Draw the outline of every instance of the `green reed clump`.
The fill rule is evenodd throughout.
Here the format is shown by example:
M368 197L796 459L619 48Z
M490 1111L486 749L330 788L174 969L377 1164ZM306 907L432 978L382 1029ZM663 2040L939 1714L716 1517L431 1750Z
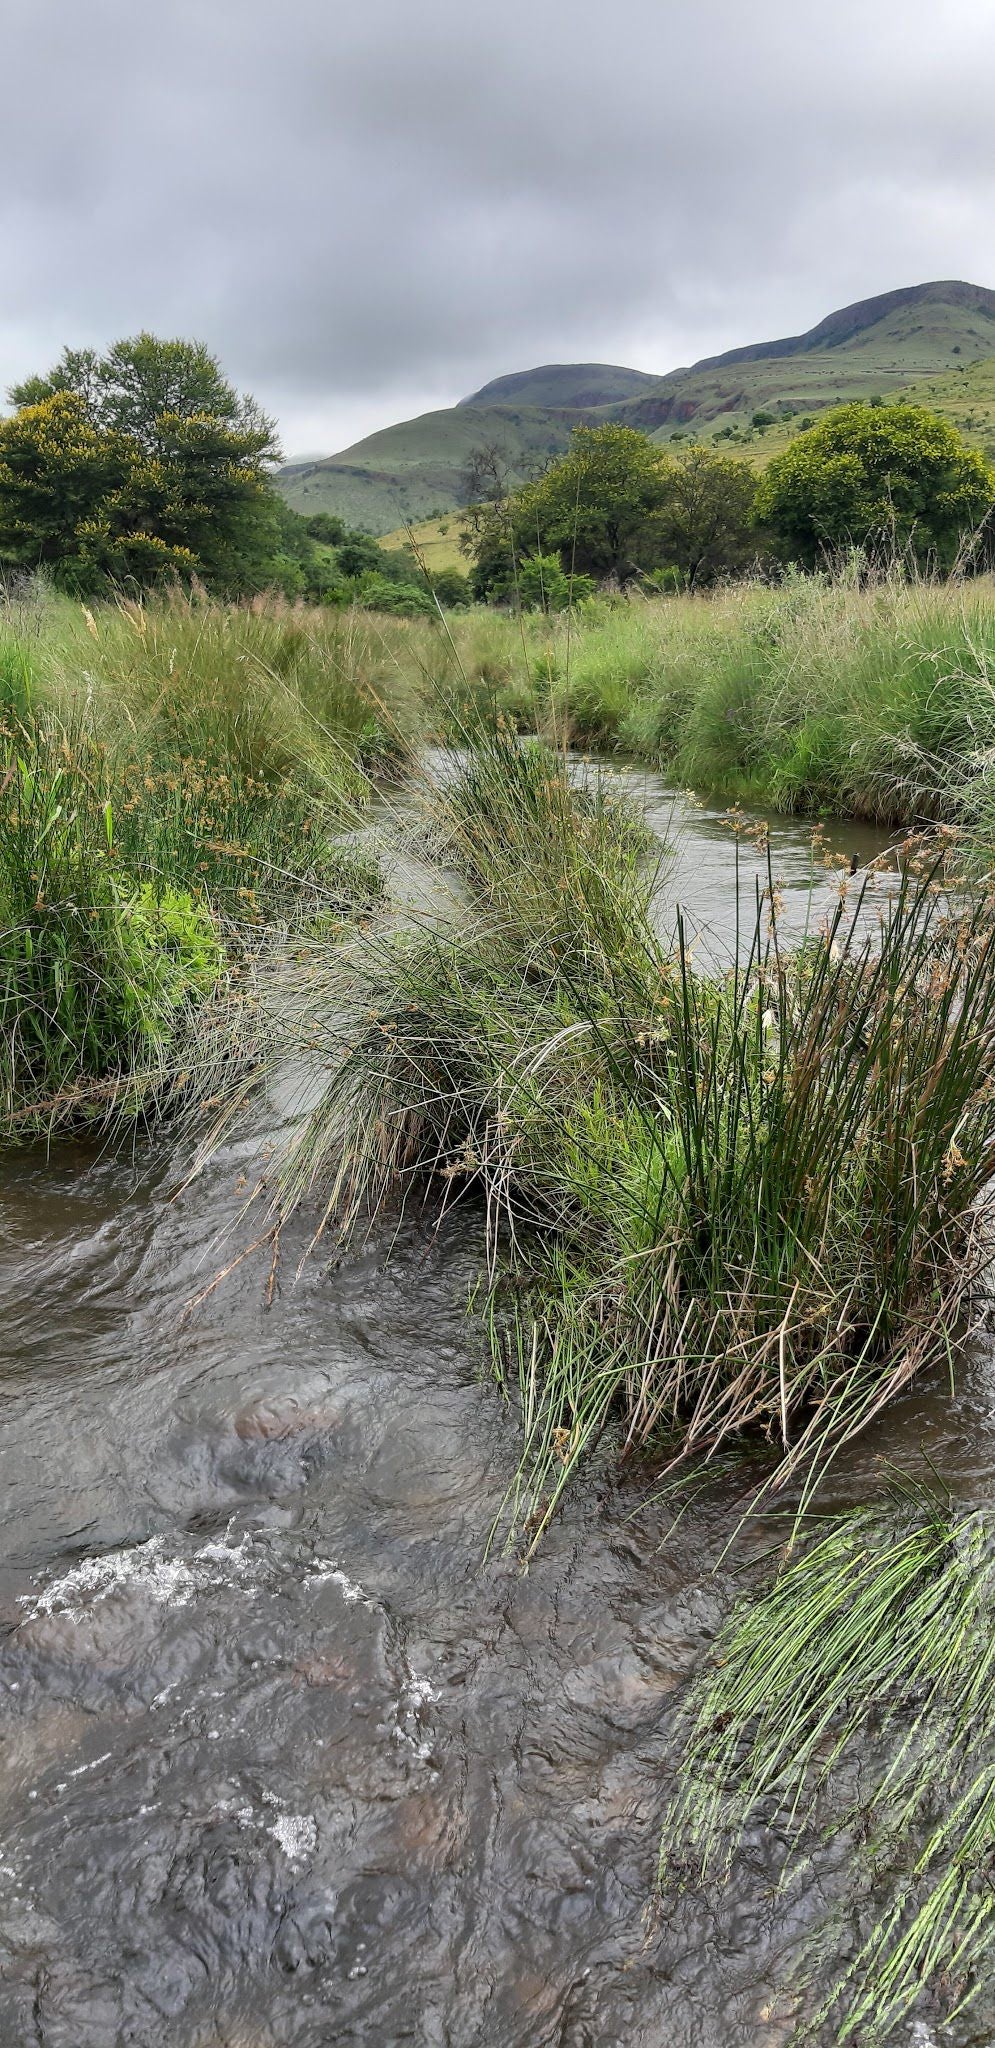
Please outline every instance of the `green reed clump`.
M80 672L87 676L98 725L128 728L128 753L141 760L150 754L163 769L191 759L228 771L238 781L271 787L287 778L328 802L350 805L368 793L362 758L365 753L407 765L418 725L413 692L401 673L377 660L368 635L359 636L347 618L266 600L247 607L176 594L139 603L124 601L81 615L60 613L37 657L52 691L74 693Z
M444 764L436 783L424 785L420 838L441 856L438 921L374 927L311 977L298 1030L324 1057L330 1073L320 1106L306 1127L283 1179L286 1200L321 1187L329 1212L344 1203L351 1213L377 1206L426 1177L452 1189L498 1166L498 1150L518 1117L539 1100L528 1062L555 1050L555 1071L566 1086L577 1014L570 992L576 979L598 1003L611 1004L611 989L638 975L640 933L646 928L655 867L639 820L603 777L575 783L561 758L535 743L522 746L503 728ZM536 1121L533 1171L556 1203L561 1197L541 1155L546 1141ZM526 1179L524 1129L517 1136L516 1190ZM582 1088L590 1060L585 1052L576 1083Z
M186 890L143 884L120 864L115 839L114 791L105 752L86 729L34 720L25 724L0 722L0 1128L7 1137L109 1115L128 1096L133 1112L152 1100L191 1004L212 992L225 969L225 952L212 914Z
M140 761L119 756L112 762L119 852L124 863L162 886L181 886L204 898L228 918L252 927L279 920L293 924L323 908L330 890L340 898L349 863L342 828L354 821L339 795L332 802L288 776L273 779L241 773L228 762L188 757L165 767L151 753ZM361 879L361 899L369 897L369 872Z
M341 897L348 837L372 794L371 776L393 781L411 767L421 719L416 690L402 671L400 645L378 645L374 622L267 599L243 607L175 594L138 603L108 604L93 612L63 604L41 605L34 639L8 643L30 667L35 707L46 706L55 718L82 718L108 752L115 784L118 844L122 859L155 881L205 894L215 910L250 925L316 914Z
M995 1054L995 935L983 900L954 915L937 891L938 865L906 874L869 927L865 898L839 909L817 942L785 954L761 904L744 960L722 980L694 972L679 922L675 957L660 960L656 988L643 1015L619 1014L608 1028L588 1010L587 1022L601 1054L600 1087L558 1123L571 1185L581 1193L578 1219L556 1248L550 1285L542 1256L515 1349L530 1358L526 1455L512 1509L542 1528L576 1464L610 1420L620 1422L624 1455L656 1439L675 1461L715 1450L745 1429L778 1446L771 1484L801 1472L805 1499L839 1449L928 1362L948 1363L989 1251L975 1205L995 1166L992 1065Z
M774 883L754 906L739 960L724 977L696 971L680 920L674 945L661 940L652 915L653 870L633 852L639 830L574 784L567 764L503 736L439 783L430 812L468 893L433 928L375 931L345 952L327 986L311 985L306 1031L330 1067L326 1090L286 1172L288 1200L320 1187L329 1207L361 1213L420 1183L479 1199L491 1275L511 1271L516 1289L506 1334L495 1334L495 1367L516 1361L526 1431L522 1469L509 1501L510 1522L539 1535L581 1459L611 1424L625 1455L651 1443L671 1461L714 1453L735 1433L777 1446L769 1484L800 1472L807 1493L836 1454L927 1362L949 1362L988 1253L975 1205L994 1168L995 932L983 898L954 910L940 887L940 862L909 868L875 913L868 883L815 940L792 953L781 946Z
M578 969L583 958L610 979L615 959L624 959L631 935L645 923L655 870L663 853L626 797L606 772L569 771L563 755L538 739L521 740L503 720L495 726L479 725L465 735L468 745L422 786L421 795L433 850L462 874L477 903L500 916L508 930L517 929L525 956L549 948L553 959Z
M825 2038L872 2048L890 2038L925 1993L952 2019L995 1979L995 1538L990 1517L903 1482L894 1488L890 1509L864 1507L790 1549L771 1587L739 1605L720 1632L708 1670L693 1690L685 1715L677 1787L664 1827L659 1877L664 1888L722 1878L751 1828L784 1846L783 1888L802 1883L819 1840L842 1833L848 1844L844 1893L831 1922L815 1931L790 1993L805 2009L793 2039ZM828 1994L812 1991L829 1974Z

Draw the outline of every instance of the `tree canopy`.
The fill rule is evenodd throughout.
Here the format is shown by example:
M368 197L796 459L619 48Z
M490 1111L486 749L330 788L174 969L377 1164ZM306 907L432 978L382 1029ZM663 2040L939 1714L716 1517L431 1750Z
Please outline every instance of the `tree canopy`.
M756 548L751 516L757 480L746 464L695 444L675 459L637 430L611 424L575 430L568 453L543 475L501 503L478 507L467 542L476 559L471 583L476 596L499 600L518 594L518 602L535 601L529 564L541 561L547 565L539 582L545 609L555 583L547 564L555 557L564 576L590 589L592 580L626 586L646 572L673 565L688 588L742 566Z
M982 524L995 499L995 474L979 453L970 449L948 423L927 409L911 404L852 403L833 410L770 463L757 488L756 513L787 554L809 568L828 554L867 543L912 550L917 559L950 568L964 537Z
M279 458L274 425L251 396L239 392L222 373L218 361L202 343L180 339L163 339L146 332L114 343L103 357L93 350L66 350L48 375L31 377L10 389L8 396L16 408L34 405L60 392L74 392L82 401L95 429L116 430L134 438L149 455L168 454L175 420L209 417L237 433L258 438L260 455Z
M541 477L518 492L515 502L515 534L521 552L531 554L559 553L565 567L601 580L613 579L623 586L659 558L659 522L666 495L666 465L661 451L640 432L620 425L575 428L567 454Z
M682 583L691 590L740 569L756 555L758 538L752 525L757 486L756 473L744 462L695 443L667 465L665 494L660 525L660 563L677 567Z
M103 357L90 350L66 352L48 376L30 378L10 391L15 413L0 423L0 561L23 568L45 567L64 586L90 592L108 581L146 585L164 576L198 577L209 587L230 593L259 586L278 540L269 465L279 454L273 425L251 398L236 391L202 344L143 335L116 343Z

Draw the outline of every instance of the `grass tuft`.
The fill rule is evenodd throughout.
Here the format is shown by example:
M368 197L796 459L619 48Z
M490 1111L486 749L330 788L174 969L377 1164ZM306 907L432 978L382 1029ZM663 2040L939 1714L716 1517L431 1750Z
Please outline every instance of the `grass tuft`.
M995 1554L995 1529L981 1510L959 1509L930 1487L894 1484L891 1506L859 1509L790 1551L770 1589L740 1605L719 1634L709 1669L693 1691L686 1715L677 1790L664 1827L660 1885L713 1882L726 1873L750 1828L760 1825L786 1845L783 1885L801 1881L824 1831L844 1832L850 1842L845 1893L832 1922L815 1934L790 1992L808 2008L793 2037L879 2048L929 1992L950 2021L995 1980ZM844 1927L854 1921L865 1929L846 1954ZM814 1996L813 1986L829 1970L830 1991Z

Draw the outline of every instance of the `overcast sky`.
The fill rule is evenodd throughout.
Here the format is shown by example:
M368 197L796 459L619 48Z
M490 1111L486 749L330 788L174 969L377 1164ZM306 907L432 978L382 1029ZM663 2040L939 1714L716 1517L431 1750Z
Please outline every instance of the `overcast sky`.
M2 0L0 7L0 384L49 364L67 343L102 344L142 328L206 339L232 375L278 415L287 453L338 449L374 427L455 400L494 375L551 360L611 360L661 372L722 348L804 329L838 305L898 285L947 276L995 286L995 4L984 0L628 0L128 0Z

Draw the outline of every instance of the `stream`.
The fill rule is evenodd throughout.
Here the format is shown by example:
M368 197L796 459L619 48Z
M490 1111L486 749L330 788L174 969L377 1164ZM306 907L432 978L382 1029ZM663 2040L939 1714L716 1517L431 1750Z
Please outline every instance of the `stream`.
M580 1479L529 1570L484 1548L518 1455L514 1424L484 1372L482 1344L465 1305L481 1259L474 1220L457 1210L439 1230L387 1226L345 1257L318 1253L295 1278L305 1219L268 1305L266 1264L250 1257L210 1289L249 1233L239 1216L263 1132L233 1140L187 1188L167 1141L122 1159L77 1146L8 1155L0 1170L4 1427L0 1439L0 2036L4 2048L394 2048L724 2048L785 2042L789 2026L768 2014L772 1990L846 1847L827 1847L813 1887L787 1909L770 1897L776 1857L753 1835L718 1900L689 1895L649 1914L677 1701L737 1590L737 1568L771 1533L753 1529L723 1558L740 1495L720 1476L670 1534L671 1513L597 1464ZM963 1361L956 1390L924 1379L836 1471L831 1498L846 1504L878 1489L881 1455L914 1464L923 1445L947 1479L972 1499L995 1499L995 1364L982 1344ZM640 776L653 822L677 843L669 882L697 929L729 944L731 853L729 827ZM782 820L772 835L791 928L804 929L812 880L807 828ZM844 862L878 852L884 835L838 823L827 829ZM991 2042L995 2013L977 2009L943 2042ZM916 2020L908 2043L933 2048L928 2020Z

